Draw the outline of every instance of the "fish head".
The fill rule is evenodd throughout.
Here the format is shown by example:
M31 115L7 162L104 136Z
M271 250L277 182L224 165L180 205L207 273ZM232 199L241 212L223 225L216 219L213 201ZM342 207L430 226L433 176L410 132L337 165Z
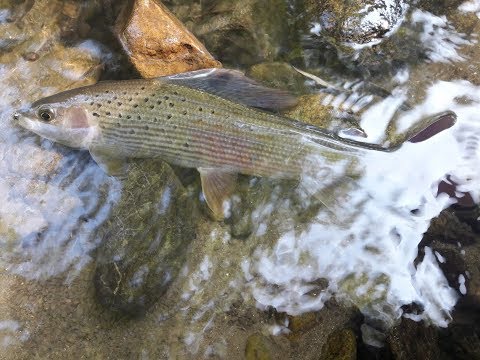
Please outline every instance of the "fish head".
M93 140L99 133L98 121L83 105L87 99L80 94L71 96L62 93L60 94L51 96L35 102L29 107L14 113L13 117L15 122L22 127L52 141L74 148L83 149L87 149Z

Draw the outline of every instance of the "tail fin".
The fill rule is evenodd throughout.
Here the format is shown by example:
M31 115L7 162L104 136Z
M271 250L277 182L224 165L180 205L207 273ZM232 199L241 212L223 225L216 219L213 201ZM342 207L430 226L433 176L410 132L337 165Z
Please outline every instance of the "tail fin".
M429 116L413 126L405 132L399 136L391 143L386 146L377 144L371 144L353 140L341 138L343 141L355 146L372 150L388 152L392 152L397 150L406 142L416 143L424 141L451 127L456 123L457 115L451 111L446 111Z

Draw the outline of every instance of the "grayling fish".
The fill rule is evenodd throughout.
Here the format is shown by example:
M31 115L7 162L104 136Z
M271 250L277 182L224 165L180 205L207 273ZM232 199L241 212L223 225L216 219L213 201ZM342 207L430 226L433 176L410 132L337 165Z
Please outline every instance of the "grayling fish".
M28 110L16 113L14 117L21 126L49 139L74 148L88 149L96 162L112 175L121 173L125 158L160 158L174 165L197 168L200 173L203 192L208 205L218 219L224 217L224 200L231 194L237 174L298 179L307 167L328 166L339 160L349 158L353 164L364 151L391 151L396 149L344 139L333 133L276 114L263 111L256 108L277 110L295 105L295 99L285 92L266 88L247 78L239 72L225 69L206 69L163 78L105 82L60 93L35 102ZM436 126L435 133L453 125L456 117L451 111L426 119L410 136L430 137L431 126ZM311 157L322 160L312 162Z

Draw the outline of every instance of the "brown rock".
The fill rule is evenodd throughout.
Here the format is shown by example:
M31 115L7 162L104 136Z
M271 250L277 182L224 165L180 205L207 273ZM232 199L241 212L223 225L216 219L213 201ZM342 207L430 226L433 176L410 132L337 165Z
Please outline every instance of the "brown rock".
M184 25L162 4L154 0L131 0L118 17L116 27L116 34L134 66L143 77L149 78L212 67L221 67L220 62L216 61L197 38L186 29Z
M321 353L321 359L330 360L330 359L341 360L353 360L357 358L357 351L356 338L354 332L350 329L335 330L328 338L326 343L323 347Z
M433 326L427 326L422 322L416 322L409 319L403 318L400 324L392 329L387 337L387 342L391 350L394 359L402 360L403 359L412 359L439 360L448 358L444 352L439 347L439 334L438 329Z

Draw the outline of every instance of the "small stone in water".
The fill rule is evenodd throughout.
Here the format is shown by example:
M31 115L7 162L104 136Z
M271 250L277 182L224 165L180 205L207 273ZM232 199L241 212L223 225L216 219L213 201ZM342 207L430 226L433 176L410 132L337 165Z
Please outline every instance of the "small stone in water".
M31 62L38 60L39 56L39 54L35 52L28 52L24 54L23 57L26 61L33 61Z

